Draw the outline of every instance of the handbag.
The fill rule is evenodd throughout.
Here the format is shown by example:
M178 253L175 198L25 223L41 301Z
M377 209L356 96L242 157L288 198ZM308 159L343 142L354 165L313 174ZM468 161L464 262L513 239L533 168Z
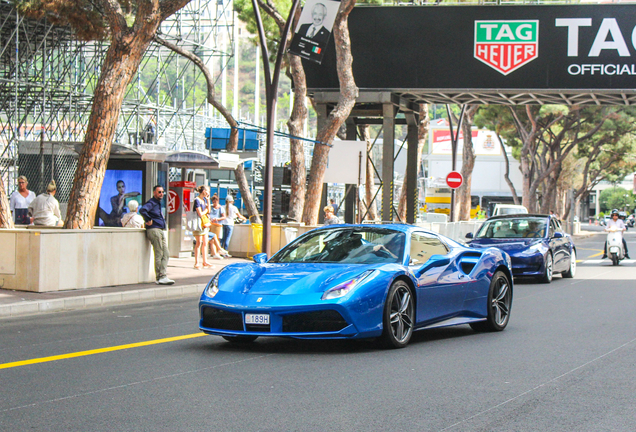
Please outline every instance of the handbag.
M191 212L187 212L187 226L188 230L193 231L203 231L201 223L201 220L196 212L197 211L189 211Z
M201 225L204 227L209 228L211 224L211 222L207 214L203 214L201 217Z

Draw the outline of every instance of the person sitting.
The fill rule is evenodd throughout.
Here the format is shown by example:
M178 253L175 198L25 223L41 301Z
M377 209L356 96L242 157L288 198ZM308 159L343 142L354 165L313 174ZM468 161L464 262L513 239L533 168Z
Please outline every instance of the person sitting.
M60 213L59 203L54 196L56 192L56 183L52 179L47 188L45 193L41 194L34 199L29 206L28 211L29 216L33 218L33 224L41 226L62 226L61 214Z
M145 222L142 216L137 213L139 205L138 201L132 200L127 205L129 212L123 215L121 221L122 226L126 228L145 228Z
M517 235L515 231L507 224L502 224L496 232L494 233L493 238L507 238L514 237Z
M28 208L31 203L36 197L35 193L27 189L28 181L24 175L18 176L18 190L14 191L10 197L10 209L13 215L15 224L22 224L26 225L30 224L30 220L28 216Z
M341 223L338 217L335 216L333 207L329 205L329 206L324 207L323 211L325 215L324 220L324 225L340 224Z
M607 223L605 230L606 232L613 231L626 231L626 227L622 220L619 219L619 213L617 209L613 209L611 213L611 219ZM622 238L623 247L624 251L624 255L626 259L630 259L628 251L626 242L624 236ZM607 259L607 241L605 241L603 255L602 259Z

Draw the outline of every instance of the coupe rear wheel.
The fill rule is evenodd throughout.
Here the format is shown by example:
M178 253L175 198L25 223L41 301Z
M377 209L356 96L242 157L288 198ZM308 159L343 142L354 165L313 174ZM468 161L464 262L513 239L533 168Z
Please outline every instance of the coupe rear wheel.
M490 287L488 297L488 312L486 321L475 322L470 324L471 328L476 331L482 332L489 331L501 331L508 325L512 303L512 287L508 277L503 271L497 271L493 277Z
M408 285L403 281L396 281L390 288L384 308L383 319L383 333L381 337L382 342L389 348L402 348L406 346L410 340L413 332L415 310L413 297Z
M549 283L552 281L553 275L553 260L552 253L548 252L545 259L544 266L544 274L540 277L540 281L544 283Z
M255 341L258 337L259 336L221 336L227 341L233 343L250 343Z
M572 278L575 276L576 270L576 252L572 249L570 256L570 266L568 270L566 272L562 273L562 277L567 278Z

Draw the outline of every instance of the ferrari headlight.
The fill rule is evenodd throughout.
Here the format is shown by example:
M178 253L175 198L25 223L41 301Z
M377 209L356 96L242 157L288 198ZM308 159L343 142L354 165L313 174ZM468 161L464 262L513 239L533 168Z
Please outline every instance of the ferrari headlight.
M321 300L326 300L338 298L343 297L370 275L375 271L373 270L369 270L364 272L358 276L352 279L340 284L335 287L331 288L324 293Z
M208 297L213 298L219 291L218 283L219 279L219 276L221 272L218 272L211 280L206 288L205 292Z

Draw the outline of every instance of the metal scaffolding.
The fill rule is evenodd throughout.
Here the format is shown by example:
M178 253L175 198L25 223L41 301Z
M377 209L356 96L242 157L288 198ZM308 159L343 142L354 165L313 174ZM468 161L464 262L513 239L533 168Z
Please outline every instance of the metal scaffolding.
M40 193L52 178L58 182L58 197L61 203L67 200L76 166L75 148L83 142L92 102L94 90L108 45L104 43L77 41L69 28L54 26L44 20L29 19L19 15L11 2L0 0L0 113L0 174L9 193L15 189L18 175L26 175L30 182L29 188ZM128 87L113 144L144 150L203 150L205 146L205 127L228 127L226 123L207 102L207 86L202 73L192 63L166 48L153 43L146 52L136 77ZM160 32L162 37L197 54L219 80L233 57L234 14L229 0L193 0L161 25Z

